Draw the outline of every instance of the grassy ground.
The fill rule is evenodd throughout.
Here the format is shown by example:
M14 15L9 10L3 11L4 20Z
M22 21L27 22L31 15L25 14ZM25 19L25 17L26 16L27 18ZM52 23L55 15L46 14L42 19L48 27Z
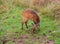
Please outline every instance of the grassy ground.
M38 29L37 29L35 34L32 32L32 26L31 23L32 23L32 21L30 21L28 22L29 29L26 29L26 27L24 26L24 30L21 29L22 26L21 26L21 22L22 22L21 14L22 14L23 8L16 7L9 10L7 13L0 14L0 44L3 44L3 42L6 42L6 44L15 44L16 43L16 44L41 44L42 42L44 42L44 44L47 44L45 43L45 39L43 38L44 33L48 37L48 39L54 41L54 44L60 44L60 38L59 37L60 37L60 31L59 28L56 27L56 23L55 20L50 19L49 17L45 17L44 15L40 14L40 17L41 17L41 22L40 22L40 31L38 31ZM6 42L7 41L7 42Z

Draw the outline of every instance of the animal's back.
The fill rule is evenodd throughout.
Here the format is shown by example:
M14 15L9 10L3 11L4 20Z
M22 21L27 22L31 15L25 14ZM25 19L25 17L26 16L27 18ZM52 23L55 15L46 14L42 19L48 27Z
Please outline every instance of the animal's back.
M22 14L23 17L27 19L33 20L35 22L37 19L39 23L40 19L39 16L36 12L36 11L33 10L28 8L29 9L24 10Z

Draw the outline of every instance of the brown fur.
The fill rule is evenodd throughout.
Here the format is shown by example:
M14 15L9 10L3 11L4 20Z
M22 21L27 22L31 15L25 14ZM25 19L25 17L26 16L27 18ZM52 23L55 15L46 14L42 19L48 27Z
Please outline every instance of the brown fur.
M34 22L33 31L35 31L37 26L38 26L40 22L40 18L38 14L37 15L36 11L33 10L28 8L29 9L24 10L22 14L22 20L23 18L22 25L22 30L23 28L23 24L25 23L27 28L28 28L27 23L28 20L32 20Z

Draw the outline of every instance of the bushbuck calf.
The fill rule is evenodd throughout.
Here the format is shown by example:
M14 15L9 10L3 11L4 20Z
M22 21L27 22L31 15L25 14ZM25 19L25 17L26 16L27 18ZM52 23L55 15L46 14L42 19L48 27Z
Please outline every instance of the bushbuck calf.
M25 24L28 29L27 22L28 20L32 20L34 23L33 28L33 32L35 32L37 26L39 26L40 21L40 17L37 13L37 12L33 10L28 8L29 9L24 10L22 14L22 20L23 18L22 25L22 30L23 28L23 24Z

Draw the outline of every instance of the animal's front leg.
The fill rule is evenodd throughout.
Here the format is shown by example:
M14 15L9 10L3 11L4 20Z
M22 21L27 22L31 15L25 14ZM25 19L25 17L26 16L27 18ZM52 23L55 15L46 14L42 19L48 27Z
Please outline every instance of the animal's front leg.
M22 22L22 30L23 28L24 22Z
M36 24L34 24L33 28L33 32L37 31L36 30Z
M37 27L40 31L40 24L37 24Z

